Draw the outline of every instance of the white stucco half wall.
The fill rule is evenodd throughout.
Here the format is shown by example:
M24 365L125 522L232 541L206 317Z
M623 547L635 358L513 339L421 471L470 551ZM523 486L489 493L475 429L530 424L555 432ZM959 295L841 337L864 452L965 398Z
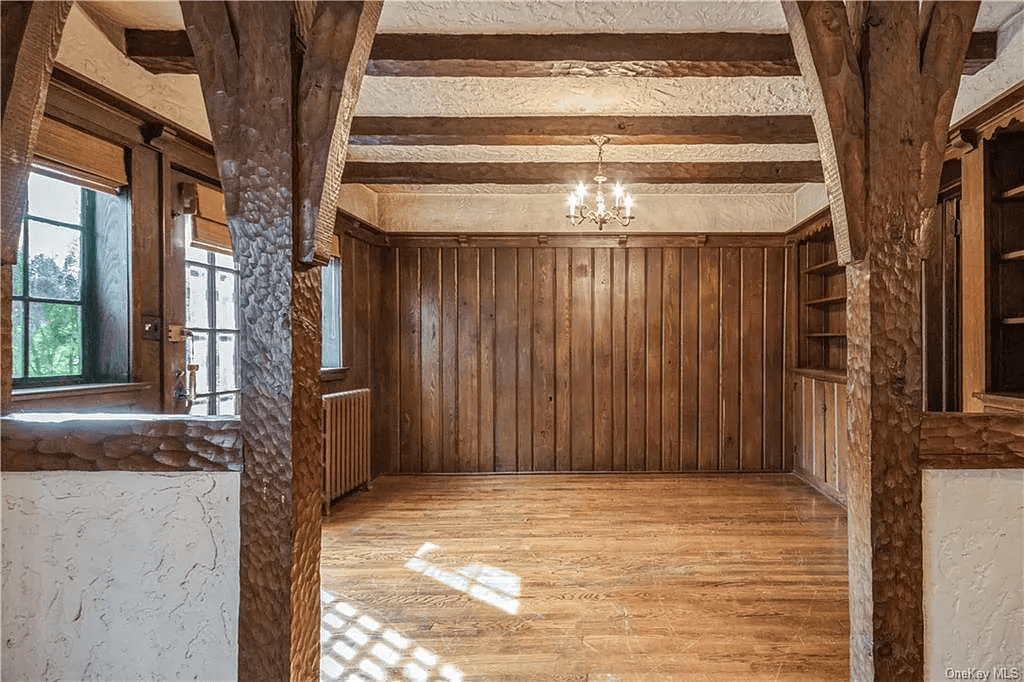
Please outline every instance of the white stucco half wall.
M2 616L3 638L2 676L4 680L235 680L237 676L237 631L239 596L239 473L13 472L3 474L2 557Z
M934 681L950 679L1024 679L1024 469L992 470L925 470L923 480L924 609L925 627L925 680ZM967 671L975 671L972 677L962 676Z

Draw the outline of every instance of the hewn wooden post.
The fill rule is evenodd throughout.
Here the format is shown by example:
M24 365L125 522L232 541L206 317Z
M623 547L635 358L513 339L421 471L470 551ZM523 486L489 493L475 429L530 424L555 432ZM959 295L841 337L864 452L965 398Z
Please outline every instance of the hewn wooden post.
M55 2L5 2L0 5L2 20L2 91L0 95L2 111L2 140L0 144L0 189L2 196L0 223L0 378L0 412L7 413L10 408L12 377L12 322L11 318L12 266L17 260L17 249L22 218L27 207L27 183L32 155L43 113L52 69L71 4L70 0Z
M871 2L864 11L849 12L842 2L783 2L798 60L817 108L815 121L826 167L835 169L836 181L830 184L830 203L844 215L845 242L854 248L840 259L847 264L847 300L849 452L848 515L851 680L921 680L924 668L920 446L922 372L919 240L926 217L921 209L935 203L943 149L937 131L947 131L978 3L924 3L885 2ZM850 16L864 23L850 25Z
M313 16L295 22L293 2L228 3L182 2L183 17L194 51L210 122L239 273L241 332L241 429L244 453L241 499L241 591L239 621L239 680L316 680L319 676L319 593L321 452L320 357L320 271L307 264L316 259L316 230L333 231L337 184L349 122L380 11L380 3L319 3ZM298 30L312 42L299 54Z

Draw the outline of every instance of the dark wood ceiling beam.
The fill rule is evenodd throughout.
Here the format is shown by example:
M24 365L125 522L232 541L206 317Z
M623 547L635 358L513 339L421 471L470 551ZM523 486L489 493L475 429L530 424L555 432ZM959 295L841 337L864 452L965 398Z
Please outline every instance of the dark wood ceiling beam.
M344 168L343 182L370 184L497 184L530 185L557 183L571 183L592 178L596 173L596 164L547 162L509 163L434 163L424 162L390 163L349 161ZM821 163L814 161L784 162L762 162L701 163L668 162L622 163L606 163L603 171L613 182L619 179L631 183L672 184L697 183L707 184L790 183L821 182L823 178Z
M349 143L356 145L590 145L592 135L609 135L614 144L799 144L817 142L811 116L787 115L783 116L652 116L648 117L596 116L474 117L357 117L353 119Z
M367 67L367 76L413 76L538 77L566 75L661 77L703 76L773 76L800 75L788 34L724 33L657 34L616 34L503 35L377 34ZM195 61L184 31L165 31L125 28L125 54L152 73L195 73ZM963 72L969 76L996 59L996 32L981 32L973 34Z

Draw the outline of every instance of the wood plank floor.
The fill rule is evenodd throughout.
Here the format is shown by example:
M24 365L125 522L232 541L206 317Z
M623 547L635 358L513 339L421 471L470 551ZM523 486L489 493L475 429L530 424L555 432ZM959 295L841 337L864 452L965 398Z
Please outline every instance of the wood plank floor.
M792 476L780 475L566 475L381 477L369 491L339 501L324 522L322 566L322 680L697 680L834 681L848 678L846 512Z

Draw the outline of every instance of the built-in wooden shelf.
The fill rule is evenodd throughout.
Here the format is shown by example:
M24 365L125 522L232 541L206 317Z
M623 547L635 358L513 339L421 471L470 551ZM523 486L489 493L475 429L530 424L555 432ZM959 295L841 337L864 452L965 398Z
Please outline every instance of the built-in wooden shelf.
M829 296L805 301L803 305L812 306L825 306L837 304L845 304L847 296L843 295L838 295L834 296Z
M826 274L843 270L845 268L839 264L837 259L832 259L809 266L802 271L806 274Z
M1017 250L1006 252L1000 255L1000 261L1015 261L1024 260L1024 249L1019 249L1021 250Z
M1024 184L1021 184L1003 191L999 198L1006 200L1024 199Z
M1013 317L1005 317L1001 319L1002 324L1011 325L1024 325L1024 316L1015 316Z

